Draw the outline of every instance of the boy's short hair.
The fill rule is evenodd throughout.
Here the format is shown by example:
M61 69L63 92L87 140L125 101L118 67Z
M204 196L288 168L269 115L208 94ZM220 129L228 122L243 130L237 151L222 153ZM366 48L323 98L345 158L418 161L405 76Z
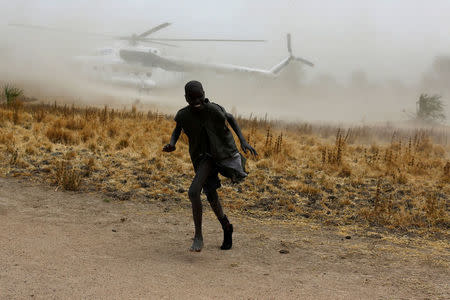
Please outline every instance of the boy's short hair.
M204 95L204 91L202 85L199 81L193 80L191 81L189 81L185 86L185 95L188 97L199 98L197 97L202 96Z

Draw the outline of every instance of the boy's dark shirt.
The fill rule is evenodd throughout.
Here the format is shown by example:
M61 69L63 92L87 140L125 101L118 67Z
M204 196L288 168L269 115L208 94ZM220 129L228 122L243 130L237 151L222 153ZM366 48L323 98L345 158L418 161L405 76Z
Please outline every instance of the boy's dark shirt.
M200 161L206 155L210 155L216 162L234 156L238 151L233 136L226 124L226 112L224 108L217 104L205 99L204 109L197 111L193 111L191 107L187 106L179 110L175 117L175 121L180 124L183 130L189 139L189 150L191 159L195 169Z

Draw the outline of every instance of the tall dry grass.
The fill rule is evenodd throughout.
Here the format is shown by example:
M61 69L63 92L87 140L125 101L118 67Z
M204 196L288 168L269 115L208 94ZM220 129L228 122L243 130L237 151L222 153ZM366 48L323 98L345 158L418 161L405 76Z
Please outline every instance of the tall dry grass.
M248 141L261 154L257 157L248 156L249 177L238 187L224 180L224 187L219 190L226 208L259 217L298 220L309 218L326 224L374 226L399 230L417 230L446 231L449 225L450 166L448 137L450 132L446 127L428 129L410 128L405 129L388 126L362 126L343 128L330 125L301 123L291 124L263 119L238 117L238 121ZM128 110L52 104L29 104L18 107L0 106L0 128L1 172L8 176L31 176L69 190L96 190L121 200L142 198L158 201L186 201L186 191L193 176L193 172L188 152L187 136L182 135L177 145L177 151L167 154L161 151L163 145L168 142L174 124L172 117L155 112L142 112L133 107Z

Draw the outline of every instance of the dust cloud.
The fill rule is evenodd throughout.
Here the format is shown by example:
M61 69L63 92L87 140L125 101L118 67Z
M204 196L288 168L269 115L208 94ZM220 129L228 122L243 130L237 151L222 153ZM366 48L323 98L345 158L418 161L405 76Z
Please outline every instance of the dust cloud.
M346 123L401 122L409 119L416 109L416 101L421 93L440 94L446 106L447 117L450 118L450 39L450 22L444 12L450 11L449 1L434 1L432 8L421 1L379 1L371 3L350 0L340 1L230 1L220 4L203 1L190 1L184 4L177 1L165 1L163 5L157 1L80 1L64 2L21 0L3 3L0 17L0 84L12 83L24 89L27 95L48 101L128 107L132 103L141 105L141 109L155 109L171 113L184 106L183 87L186 81L193 79L201 80L210 99L243 116L249 115L294 121L310 121ZM314 69L294 61L274 79L237 73L217 74L212 72L192 73L177 73L156 69L151 69L156 88L142 92L135 88L125 88L87 77L74 62L74 57L91 55L99 48L119 49L126 46L125 42L82 34L82 32L103 33L118 36L138 34L162 22L172 22L171 26L155 33L150 37L202 38L266 39L267 43L174 43L177 47L148 44L161 51L163 56L171 56L193 61L230 64L268 70L288 56L286 33L292 33L292 53L315 63ZM9 23L23 23L62 29L50 31L11 27ZM124 75L131 78L135 76L129 72Z

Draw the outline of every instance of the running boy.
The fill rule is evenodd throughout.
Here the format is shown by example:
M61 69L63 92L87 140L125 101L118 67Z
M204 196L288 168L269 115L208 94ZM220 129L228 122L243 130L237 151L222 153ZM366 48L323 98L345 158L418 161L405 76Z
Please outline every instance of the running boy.
M221 186L218 173L229 178L234 182L241 182L247 175L244 168L245 158L238 152L233 136L226 123L230 125L240 140L241 147L244 152L250 151L252 155L257 155L255 149L248 144L232 114L226 112L224 108L217 104L210 102L205 96L202 84L197 81L190 81L185 86L185 98L189 105L178 111L175 117L176 125L171 137L170 143L164 146L163 151L171 152L176 149L175 145L182 131L189 137L189 152L195 171L195 175L188 192L191 203L195 228L194 240L190 250L200 252L203 246L202 225L202 206L200 196L202 188L211 206L223 229L224 237L221 249L226 250L231 249L233 228L223 210L216 190Z

